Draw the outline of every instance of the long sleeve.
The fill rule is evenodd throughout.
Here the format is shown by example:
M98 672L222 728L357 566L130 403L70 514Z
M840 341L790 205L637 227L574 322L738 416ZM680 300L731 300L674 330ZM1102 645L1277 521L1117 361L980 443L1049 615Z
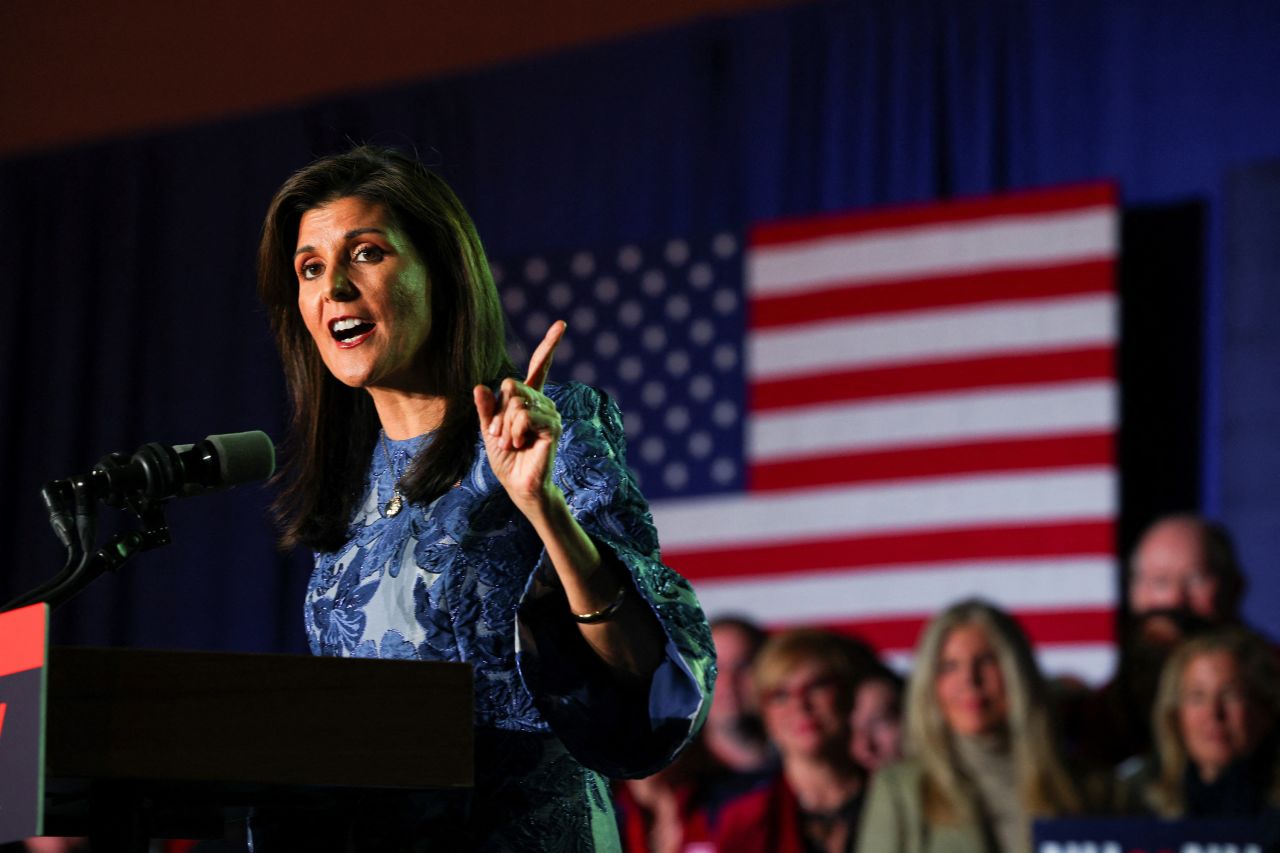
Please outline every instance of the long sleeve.
M519 671L541 714L578 761L610 777L645 776L667 764L696 734L706 715L715 678L714 652L707 622L688 582L661 562L657 536L648 507L625 463L620 411L608 397L586 386L574 383L547 389L561 413L564 427L552 475L564 493L574 517L601 550L602 559L614 561L626 570L635 594L648 605L661 626L665 641L663 658L644 690L626 689L588 651L554 582L554 574L544 555L528 581L520 606L517 642Z

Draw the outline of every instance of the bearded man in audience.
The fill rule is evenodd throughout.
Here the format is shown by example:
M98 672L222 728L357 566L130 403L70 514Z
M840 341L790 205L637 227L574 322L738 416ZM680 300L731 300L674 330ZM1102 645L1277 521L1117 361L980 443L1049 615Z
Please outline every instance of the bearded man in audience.
M1222 525L1194 515L1180 514L1161 518L1151 525L1140 539L1131 559L1128 602L1130 613L1137 616L1161 610L1186 610L1214 625L1238 621L1245 582L1230 535Z
M1073 752L1084 761L1109 766L1147 751L1151 745L1150 714L1160 671L1178 642L1211 627L1238 622L1245 581L1230 535L1222 525L1191 513L1160 517L1144 531L1130 557L1127 603L1128 616L1120 633L1120 659L1116 674L1108 684L1082 701L1067 701L1064 715Z

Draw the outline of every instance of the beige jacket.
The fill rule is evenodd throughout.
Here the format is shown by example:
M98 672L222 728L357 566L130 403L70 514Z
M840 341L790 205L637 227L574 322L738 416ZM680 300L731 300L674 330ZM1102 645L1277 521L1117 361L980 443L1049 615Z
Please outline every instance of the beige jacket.
M924 818L922 800L922 771L918 764L910 759L879 769L873 778L869 794L862 813L859 834L858 853L991 853L980 827L976 825L929 825Z

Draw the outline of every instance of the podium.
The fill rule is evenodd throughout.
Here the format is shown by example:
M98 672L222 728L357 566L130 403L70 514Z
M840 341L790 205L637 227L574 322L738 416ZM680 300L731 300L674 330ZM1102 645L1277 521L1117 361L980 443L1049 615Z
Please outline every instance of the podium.
M307 656L56 647L49 653L47 694L45 832L52 835L89 835L95 849L143 849L148 837L231 838L255 810L328 809L354 793L386 791L463 791L473 784L473 683L469 664L322 658Z

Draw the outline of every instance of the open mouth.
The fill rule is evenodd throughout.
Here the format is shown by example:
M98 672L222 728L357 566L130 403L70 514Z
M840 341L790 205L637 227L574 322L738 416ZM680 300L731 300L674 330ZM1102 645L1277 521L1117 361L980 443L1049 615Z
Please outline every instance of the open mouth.
M342 317L329 322L329 328L332 336L340 347L353 347L364 341L377 325L365 319L352 317Z

